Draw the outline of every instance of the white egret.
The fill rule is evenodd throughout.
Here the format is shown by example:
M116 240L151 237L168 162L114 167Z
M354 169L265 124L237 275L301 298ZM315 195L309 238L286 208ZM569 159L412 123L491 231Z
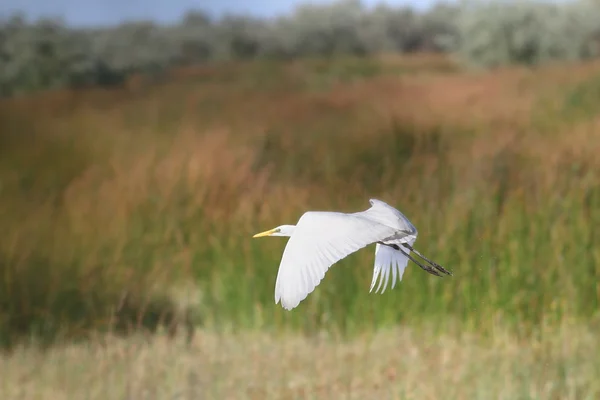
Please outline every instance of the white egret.
M353 213L310 211L303 214L296 225L282 225L270 230L256 234L252 237L277 236L290 237L282 256L275 285L275 303L281 302L283 308L289 310L294 308L311 293L321 281L329 268L335 263L369 244L376 243L374 270L370 293L380 276L379 285L375 292L379 291L383 283L382 294L387 287L391 271L391 284L392 290L397 282L401 280L409 259L429 273L438 276L452 274L441 266L426 258L412 247L417 237L417 229L401 212L382 201L370 198L371 207L365 211ZM425 265L411 256L411 251L425 261Z

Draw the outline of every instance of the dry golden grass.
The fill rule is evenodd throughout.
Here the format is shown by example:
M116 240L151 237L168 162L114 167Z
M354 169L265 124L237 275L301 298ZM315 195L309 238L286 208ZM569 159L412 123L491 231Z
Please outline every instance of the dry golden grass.
M19 349L11 355L0 356L0 395L3 400L120 399L363 399L532 399L590 400L600 397L600 363L597 333L582 325L564 324L561 328L542 329L536 337L521 341L499 328L488 339L455 330L449 333L404 326L361 335L349 341L324 334L308 337L291 334L275 335L263 332L250 332L221 334L199 331L191 344L179 339L171 340L160 335L148 340L134 336L126 340L107 337L99 342L59 346L44 353L31 348Z
M548 313L559 322L564 315L586 319L598 312L600 259L594 228L600 219L598 118L593 109L600 64L554 66L537 70L504 69L488 73L460 73L445 60L428 56L405 59L385 57L378 59L307 60L288 63L253 62L177 72L171 81L153 85L135 83L125 88L54 92L0 102L0 222L7 233L0 238L0 302L7 335L50 334L69 326L76 332L105 325L125 297L137 301L121 314L141 313L157 292L168 293L171 285L184 281L195 283L199 319L205 326L247 328L264 327L359 332L410 320L455 318L486 331L492 330L496 312L518 329L534 328ZM351 256L330 271L321 285L301 306L301 311L287 314L272 304L272 291L283 240L250 241L253 232L284 223L293 223L307 209L357 210L366 207L369 196L383 198L403 210L420 229L418 248L456 273L452 280L435 280L410 268L399 289L381 296L368 295L373 253L367 251Z
M426 55L407 59L385 56L378 59L307 60L288 63L254 62L175 71L170 82L152 85L138 78L125 88L60 91L0 102L0 299L0 343L14 348L0 357L0 399L343 398L436 399L591 399L600 397L598 330L600 299L600 250L596 230L600 220L599 64L553 66L533 71L511 68L488 73L461 73L447 60ZM291 313L273 304L273 287L284 240L251 241L253 233L284 223L293 223L307 209L357 210L367 206L368 197L382 198L401 208L421 230L417 248L455 272L452 279L438 280L410 266L398 288L383 295L368 294L374 255L367 249L332 267L319 287ZM134 325L155 330L162 320L177 325L185 319L200 326L191 345L164 337L103 337L102 329L120 333ZM64 334L65 343L42 351L32 345L13 346L29 336L43 343ZM68 341L84 333L93 336L89 342Z

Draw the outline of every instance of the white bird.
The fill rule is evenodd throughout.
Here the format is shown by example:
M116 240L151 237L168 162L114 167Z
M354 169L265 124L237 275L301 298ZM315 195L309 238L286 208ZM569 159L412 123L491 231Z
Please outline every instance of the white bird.
M412 247L417 237L417 229L401 212L382 201L370 198L371 207L365 211L353 213L310 211L303 214L296 225L282 225L270 230L256 234L252 237L277 236L290 237L282 256L275 287L275 304L280 302L284 309L291 310L309 295L321 281L329 268L335 263L369 244L376 243L374 271L370 292L380 276L379 285L375 292L379 291L383 283L382 294L387 287L391 271L391 284L392 290L397 282L401 280L409 259L430 274L441 276L440 272L449 275L453 275L439 265L424 257ZM411 256L411 250L430 265L424 265Z

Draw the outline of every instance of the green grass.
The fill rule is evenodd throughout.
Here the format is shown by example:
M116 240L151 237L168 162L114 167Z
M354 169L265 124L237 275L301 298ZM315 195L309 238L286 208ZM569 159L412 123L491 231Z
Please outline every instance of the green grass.
M97 330L125 329L139 323L152 330L162 317L176 321L193 310L193 322L213 330L243 330L329 332L351 336L399 324L428 324L441 330L459 321L463 329L491 335L498 323L520 334L531 335L540 324L559 323L567 318L584 323L598 314L600 295L600 252L594 228L600 220L598 145L593 116L580 121L576 131L551 136L511 112L515 99L507 89L488 103L489 90L473 93L476 84L494 90L498 84L485 75L472 76L437 72L438 64L417 80L416 71L385 75L373 70L371 59L329 66L326 70L361 75L360 82L327 87L317 93L295 83L321 79L324 72L310 64L254 64L246 70L235 66L236 80L213 77L197 79L184 75L172 82L144 89L53 93L1 102L0 223L4 232L0 239L0 339L8 345L33 334L38 338L75 337ZM305 210L355 211L367 208L369 197L381 198L403 211L421 231L416 248L455 273L453 278L437 279L410 265L400 285L382 295L369 294L375 248L367 248L333 266L317 289L291 313L273 303L274 282L285 239L252 239L252 234L285 223L295 223ZM498 74L504 88L519 87L523 77ZM472 104L480 104L478 122L472 122ZM538 84L545 79L543 74L524 77ZM270 79L268 86L239 84ZM454 97L458 106L446 107Z
M596 111L597 100L600 95L600 75L596 75L584 81L573 86L567 93L564 100L562 112L565 117L570 117L574 120L581 119L586 120L595 115Z

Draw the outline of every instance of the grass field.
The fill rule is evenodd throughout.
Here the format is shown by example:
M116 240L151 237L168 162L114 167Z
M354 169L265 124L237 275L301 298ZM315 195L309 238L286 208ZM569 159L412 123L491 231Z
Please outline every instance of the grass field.
M313 337L247 332L230 335L200 332L190 346L181 340L172 341L162 336L156 337L149 343L137 336L126 340L110 339L88 345L70 345L53 349L43 355L31 348L20 349L11 356L0 359L0 371L3 377L0 387L3 399L153 399L409 399L554 399L593 400L600 395L598 347L597 333L584 327L565 324L561 329L554 329L525 341L517 341L513 335L498 331L493 338L484 339L457 331L440 335L428 329L415 330L408 327L385 329L372 333L363 333L348 341L341 341L326 334Z
M0 362L11 378L6 390L32 390L30 398L72 398L89 389L90 398L161 398L205 381L215 398L263 398L262 392L290 398L332 390L356 398L377 394L391 398L452 398L593 398L600 392L593 378L600 366L589 356L598 352L600 285L600 240L595 228L600 221L600 96L600 63L549 66L538 70L506 69L485 73L466 73L441 57L420 56L364 59L309 60L286 63L256 62L175 71L167 81L150 83L135 78L125 88L60 91L0 101L0 306L0 340L10 347L22 340L49 343L56 338L68 341L104 330L123 331L134 325L152 329L162 320L194 324L197 330L192 353L157 338L139 348L134 338L108 345L74 343L43 356L23 347ZM254 233L296 221L305 210L365 210L371 197L383 199L403 211L421 231L415 247L453 272L453 278L438 279L410 266L400 285L382 295L369 294L374 249L370 247L342 261L330 270L319 287L291 313L273 302L274 281L285 239L251 239ZM52 370L53 363L62 363L66 371L81 363L77 374ZM310 356L324 355L314 371ZM120 376L102 373L107 369L126 372ZM391 369L396 375L391 385L385 376ZM325 332L336 340L314 339ZM144 395L153 382L162 386ZM346 356L352 362L336 371Z

